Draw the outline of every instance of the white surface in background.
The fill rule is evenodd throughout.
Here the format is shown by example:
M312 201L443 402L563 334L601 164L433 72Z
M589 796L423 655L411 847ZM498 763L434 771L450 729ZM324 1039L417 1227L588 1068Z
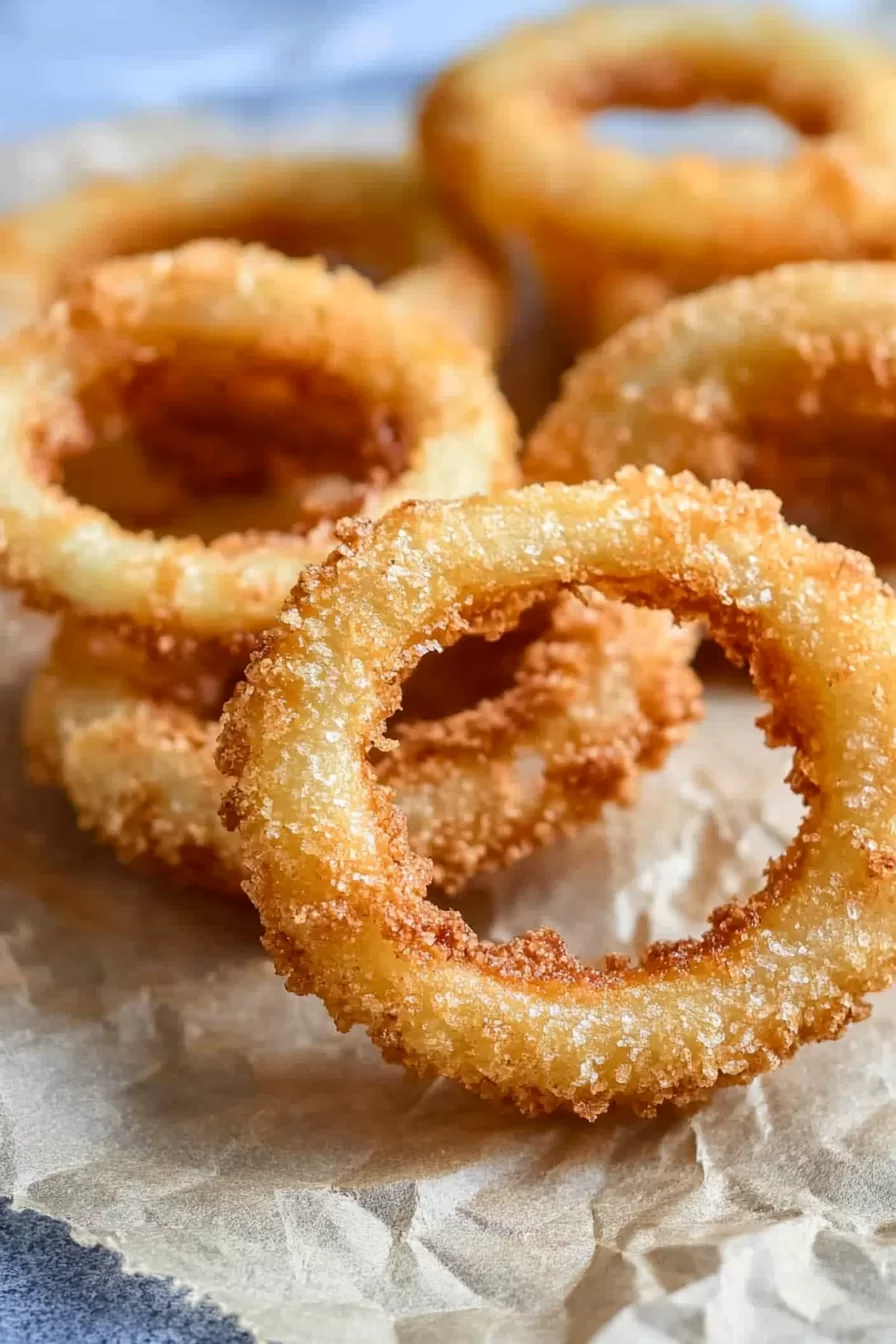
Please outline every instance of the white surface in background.
M630 149L660 157L698 150L727 159L739 159L760 156L772 159L785 157L797 145L799 137L793 130L764 109L734 107L717 104L708 104L682 113L612 110L593 117L590 122L591 135L604 141L625 145Z

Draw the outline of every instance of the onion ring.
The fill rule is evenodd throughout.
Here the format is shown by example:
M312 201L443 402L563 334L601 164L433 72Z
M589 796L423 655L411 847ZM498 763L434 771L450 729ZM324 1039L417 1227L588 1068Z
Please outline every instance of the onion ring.
M355 469L367 482L354 506L378 514L406 497L445 497L498 489L517 478L514 423L489 370L487 356L438 322L389 304L366 280L348 271L329 272L317 261L290 261L260 247L205 241L165 254L109 262L84 277L43 323L15 334L0 352L0 563L6 582L22 589L30 603L65 609L145 634L225 641L253 636L272 622L300 567L327 554L334 536L329 524L301 535L226 536L212 543L130 532L98 509L81 504L47 479L63 456L89 450L96 439L149 435L181 469L192 471L201 489L221 480L238 491L310 451L312 475L345 465L333 460L333 440L351 443ZM244 437L235 454L232 441L235 423Z
M229 825L239 825L249 893L263 917L268 951L292 991L320 995L341 1030L361 1022L388 1059L451 1078L488 1096L509 1098L528 1114L565 1107L592 1119L615 1101L650 1115L662 1101L690 1102L718 1083L742 1082L783 1062L804 1042L834 1037L868 1012L862 996L889 983L896 972L896 788L892 776L896 690L896 599L864 558L782 523L774 496L724 481L707 488L690 477L626 468L611 482L530 487L495 499L404 506L377 524L358 524L353 547L304 574L224 715L218 765L236 781L224 805ZM717 909L703 938L651 946L637 966L611 956L601 968L584 967L551 930L529 933L502 945L479 942L456 911L440 911L424 897L430 868L408 847L406 825L364 761L393 703L396 683L429 638L454 639L485 611L494 623L513 618L527 600L584 583L645 606L669 607L684 619L702 615L731 658L748 661L757 690L773 706L764 723L769 744L795 746L791 784L806 800L808 814L785 855L769 867L767 884L746 906Z
M702 480L742 479L780 495L788 519L808 524L815 532L857 547L882 565L896 562L892 445L896 422L896 265L889 263L804 263L728 283L670 304L656 314L633 323L595 351L583 356L564 381L562 394L525 445L524 470L529 480L574 482L610 477L621 465L657 463L668 473L689 469Z
M518 231L530 242L558 304L584 344L593 344L618 323L665 300L671 293L693 291L723 278L800 260L893 257L896 214L896 62L882 47L842 34L815 30L779 13L664 5L586 7L543 23L518 29L441 74L425 97L419 123L424 161L450 204L499 235ZM719 162L695 154L660 160L589 140L581 123L589 113L616 105L674 109L716 99L764 105L802 133L798 148L785 163Z
M374 276L394 301L449 321L474 342L495 353L505 337L508 315L508 283L501 260L492 245L462 232L438 213L417 169L407 160L358 156L293 158L268 155L234 158L199 153L153 173L134 178L93 178L63 195L7 216L0 224L0 310L10 328L35 320L81 269L115 257L172 249L196 238L213 237L263 243L290 256L333 255Z
M503 866L596 818L605 802L631 803L640 770L657 768L700 712L699 682L688 666L695 641L658 615L598 599L586 604L567 597L545 613L546 625L514 660L509 689L449 716L400 722L393 730L398 748L376 762L377 777L394 789L408 818L413 845L431 860L437 882L453 891L476 872ZM42 782L63 784L83 825L111 845L122 859L165 872L179 881L240 896L242 874L237 836L226 830L218 817L224 782L214 763L220 709L231 687L228 677L188 668L178 697L173 691L170 665L157 669L111 634L82 627L69 618L64 622L47 666L38 674L25 705L24 729L33 771ZM493 661L501 652L488 645Z

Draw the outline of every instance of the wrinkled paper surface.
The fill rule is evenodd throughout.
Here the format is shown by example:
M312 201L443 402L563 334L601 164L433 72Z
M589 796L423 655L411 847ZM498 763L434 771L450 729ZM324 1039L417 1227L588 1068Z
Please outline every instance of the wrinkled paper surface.
M896 1330L895 996L877 996L873 1016L836 1043L806 1048L782 1071L717 1094L709 1106L645 1121L610 1116L591 1126L566 1116L530 1122L441 1082L420 1082L383 1063L360 1030L340 1037L318 1002L287 996L259 947L255 913L246 905L168 889L123 871L75 827L64 799L26 783L19 756L18 717L22 688L46 641L49 622L5 604L0 627L0 1188L17 1202L67 1221L77 1237L118 1249L127 1268L168 1275L234 1313L261 1337L284 1341L440 1344L584 1344L588 1341L890 1340ZM554 925L585 958L695 931L713 904L746 897L794 829L799 808L783 782L790 754L766 750L753 723L758 705L743 680L713 677L707 687L707 719L659 774L646 777L638 806L494 879L476 881L460 905L477 931L501 938L544 923ZM5 189L13 195L51 187L94 166L124 168L167 149L217 141L207 127L163 119L114 132L101 128L4 157ZM366 141L379 148L393 132L372 126Z

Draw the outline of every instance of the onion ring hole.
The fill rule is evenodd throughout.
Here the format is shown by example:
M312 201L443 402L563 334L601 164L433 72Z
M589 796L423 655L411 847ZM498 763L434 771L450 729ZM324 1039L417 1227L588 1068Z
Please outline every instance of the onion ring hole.
M599 142L612 142L635 152L658 158L666 158L682 153L710 154L721 160L763 159L771 161L781 160L794 149L799 134L792 126L764 107L737 105L725 102L701 102L692 107L678 111L638 108L613 108L599 112L588 118L588 137Z
M171 356L129 366L84 387L80 400L84 415L77 443L60 454L61 484L80 501L99 508L130 530L148 529L159 535L198 536L206 542L233 532L308 532L318 523L354 514L362 507L366 494L395 482L408 463L401 425L381 408L366 406L351 387L325 370L267 363L237 350L216 351L205 342L193 349L182 346Z

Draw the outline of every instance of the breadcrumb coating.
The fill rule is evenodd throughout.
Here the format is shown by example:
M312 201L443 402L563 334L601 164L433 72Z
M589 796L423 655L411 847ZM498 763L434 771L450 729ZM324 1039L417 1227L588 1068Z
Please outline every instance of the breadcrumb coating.
M689 666L695 634L674 628L663 614L639 611L586 593L584 602L567 595L544 612L522 646L471 638L453 647L457 657L440 679L438 659L418 692L409 682L406 712L394 729L394 750L375 752L376 776L394 790L409 821L411 844L432 863L434 877L445 890L457 890L474 872L501 867L596 818L606 802L631 803L641 770L657 768L701 713L700 684ZM33 774L43 782L63 785L81 824L113 847L122 860L162 872L176 881L239 895L243 875L238 838L224 828L218 816L225 782L214 766L220 711L242 668L152 659L106 631L81 626L70 618L65 621L46 665L36 676L24 708L24 735ZM450 676L484 691L468 707L452 709ZM507 685L493 681L506 661ZM409 717L415 706L425 705L427 717Z
M167 253L109 262L83 277L43 322L10 338L0 354L0 570L34 605L61 608L146 635L226 641L259 632L274 619L301 565L325 556L334 542L331 519L306 534L241 532L206 542L125 529L101 510L81 503L53 481L54 470L66 455L88 453L98 438L120 440L144 432L205 487L214 479L241 490L251 468L275 475L278 463L303 459L319 444L305 468L314 477L326 469L326 451L350 439L354 456L348 475L359 474L366 487L354 506L376 515L404 498L452 497L501 488L517 480L515 423L494 381L487 355L437 321L392 304L361 277L346 270L330 272L318 261L292 261L260 247L204 241Z
M893 443L896 426L896 263L807 263L729 282L673 303L624 329L595 351L583 355L564 380L562 394L527 441L523 470L531 481L605 479L623 465L656 463L669 473L689 469L702 480L742 479L780 495L787 519L806 524L826 538L856 546L882 565L896 561L896 492L894 488Z
M292 257L324 255L370 275L395 302L446 321L479 346L496 353L504 340L509 316L509 284L503 260L487 240L460 229L439 212L418 168L408 159L365 156L280 156L224 157L203 152L137 177L95 177L58 196L0 219L0 320L9 330L33 320L64 293L83 268L117 257L168 250L198 239L216 238L262 244Z
M687 1103L723 1083L741 1083L784 1062L804 1042L833 1038L868 1012L863 996L890 983L896 970L896 787L891 766L896 742L896 599L864 558L782 522L774 496L724 481L707 488L688 475L668 479L659 468L625 468L610 483L529 487L496 500L407 505L376 524L357 524L326 565L307 570L224 714L218 764L235 782L224 804L227 824L239 826L249 893L261 912L272 960L292 991L320 995L341 1030L361 1022L386 1056L421 1072L438 1072L486 1096L507 1098L530 1114L566 1107L591 1120L615 1102L649 1115L663 1102ZM636 965L614 956L600 966L583 966L551 930L537 930L500 945L479 941L456 911L441 911L425 898L430 866L410 850L405 820L365 759L395 704L397 682L433 637L442 643L535 597L584 584L639 605L672 609L683 621L701 617L732 659L748 662L755 687L771 708L763 721L770 744L794 746L791 784L806 802L806 817L785 855L768 868L766 885L744 906L716 909L703 937L650 947Z

